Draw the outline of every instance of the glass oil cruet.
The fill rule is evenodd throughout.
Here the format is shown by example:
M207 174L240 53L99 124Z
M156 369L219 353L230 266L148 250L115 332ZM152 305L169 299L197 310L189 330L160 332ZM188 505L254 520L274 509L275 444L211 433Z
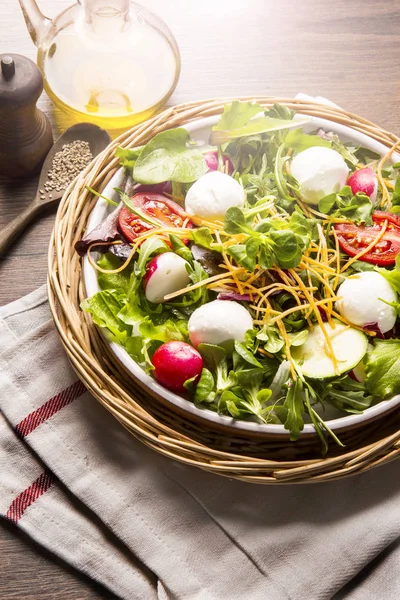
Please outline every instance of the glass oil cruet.
M43 73L46 91L57 107L73 121L90 121L110 130L127 128L150 117L163 106L177 85L180 72L180 56L176 42L171 32L163 21L139 5L129 0L80 0L52 20L45 17L34 0L19 0L31 36L38 49L37 62Z

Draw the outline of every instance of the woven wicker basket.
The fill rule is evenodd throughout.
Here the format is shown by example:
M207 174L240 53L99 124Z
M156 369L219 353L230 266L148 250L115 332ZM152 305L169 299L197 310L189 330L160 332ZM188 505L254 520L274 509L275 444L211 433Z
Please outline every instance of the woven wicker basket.
M341 438L346 445L344 451L332 443L329 455L321 457L319 447L314 438L304 437L297 442L249 437L222 430L217 431L192 421L160 402L138 384L120 365L88 315L80 311L79 304L85 296L80 259L74 250L74 243L82 237L90 213L97 199L85 189L86 185L101 191L118 168L118 160L113 157L116 146L134 147L145 143L158 132L222 112L226 99L190 103L169 108L149 121L135 127L118 138L73 182L63 197L58 212L49 250L49 268L48 283L50 304L56 326L69 358L78 375L96 398L136 437L159 452L176 460L225 476L259 484L274 484L316 482L341 478L393 460L400 455L400 409L383 418L346 432ZM400 138L360 117L340 109L288 98L257 97L244 100L254 100L267 108L278 102L305 114L328 119L364 133L390 147Z

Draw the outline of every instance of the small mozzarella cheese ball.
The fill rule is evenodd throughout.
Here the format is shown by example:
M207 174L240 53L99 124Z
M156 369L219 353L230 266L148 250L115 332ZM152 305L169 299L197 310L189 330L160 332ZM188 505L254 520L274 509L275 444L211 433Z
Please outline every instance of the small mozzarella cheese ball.
M343 282L338 289L337 294L340 298L336 303L336 307L340 314L352 324L363 327L376 322L382 334L392 329L396 321L396 310L391 306L382 301L391 302L397 302L397 295L392 288L387 280L380 274L374 271L366 271L350 277Z
M150 261L147 267L145 276L143 280L147 300L156 304L164 302L164 297L169 294L184 288L190 283L190 278L186 266L188 263L178 255L172 252L167 252L158 255Z
M202 343L220 345L235 340L239 342L244 342L246 331L253 327L253 322L250 313L240 304L234 301L215 300L200 307L193 312L188 323L188 330L191 343L196 347Z
M304 201L311 204L317 204L324 197L330 194L338 192L346 183L349 171L347 164L339 153L330 148L313 146L297 154L292 161L290 169L293 176L299 183L301 196Z
M197 216L205 219L211 221L219 220L223 221L226 211L232 207L243 207L245 202L245 193L243 188L237 181L230 176L219 171L210 171L198 179L190 188L187 193L185 201L185 209L188 214Z

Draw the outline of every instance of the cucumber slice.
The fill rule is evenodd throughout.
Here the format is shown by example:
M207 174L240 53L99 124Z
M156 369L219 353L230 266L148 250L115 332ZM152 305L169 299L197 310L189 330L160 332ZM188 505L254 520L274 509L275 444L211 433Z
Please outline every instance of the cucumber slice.
M315 326L313 330L310 330L306 342L301 346L292 349L292 356L298 368L304 376L316 379L330 378L348 371L357 365L362 359L367 351L368 338L362 331L350 328L338 321L333 320L334 328L327 323L323 325L331 340L331 345L337 361L338 367L338 372L335 371L333 362L326 352L326 340L319 325Z

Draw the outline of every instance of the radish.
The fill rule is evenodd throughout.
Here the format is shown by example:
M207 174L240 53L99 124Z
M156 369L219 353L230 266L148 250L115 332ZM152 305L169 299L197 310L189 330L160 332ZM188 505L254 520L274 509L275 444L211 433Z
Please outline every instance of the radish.
M377 194L378 183L376 175L374 171L371 168L367 167L362 169L355 171L349 178L347 183L351 188L353 194L360 192L368 196L373 204L375 205Z
M143 283L147 300L153 303L158 304L164 302L164 297L169 294L185 287L190 283L190 278L186 266L188 264L183 258L172 252L165 252L152 259L147 266L146 273L143 279Z
M156 379L164 386L172 391L179 393L183 393L186 391L183 384L188 380L195 377L197 382L201 374L203 367L203 360L199 352L187 343L179 341L171 341L161 345L154 353L152 359L152 363L154 367L153 374Z
M210 151L203 154L209 171L214 171L218 170L219 162L218 151ZM227 167L227 172L230 176L233 173L234 169L233 165L231 161L227 156L223 155L223 162L225 166L225 170Z
M189 337L191 342L195 347L202 343L219 345L236 340L244 343L246 331L253 328L253 322L250 313L240 304L236 302L228 300L216 300L203 305L195 310L190 317L188 324Z

